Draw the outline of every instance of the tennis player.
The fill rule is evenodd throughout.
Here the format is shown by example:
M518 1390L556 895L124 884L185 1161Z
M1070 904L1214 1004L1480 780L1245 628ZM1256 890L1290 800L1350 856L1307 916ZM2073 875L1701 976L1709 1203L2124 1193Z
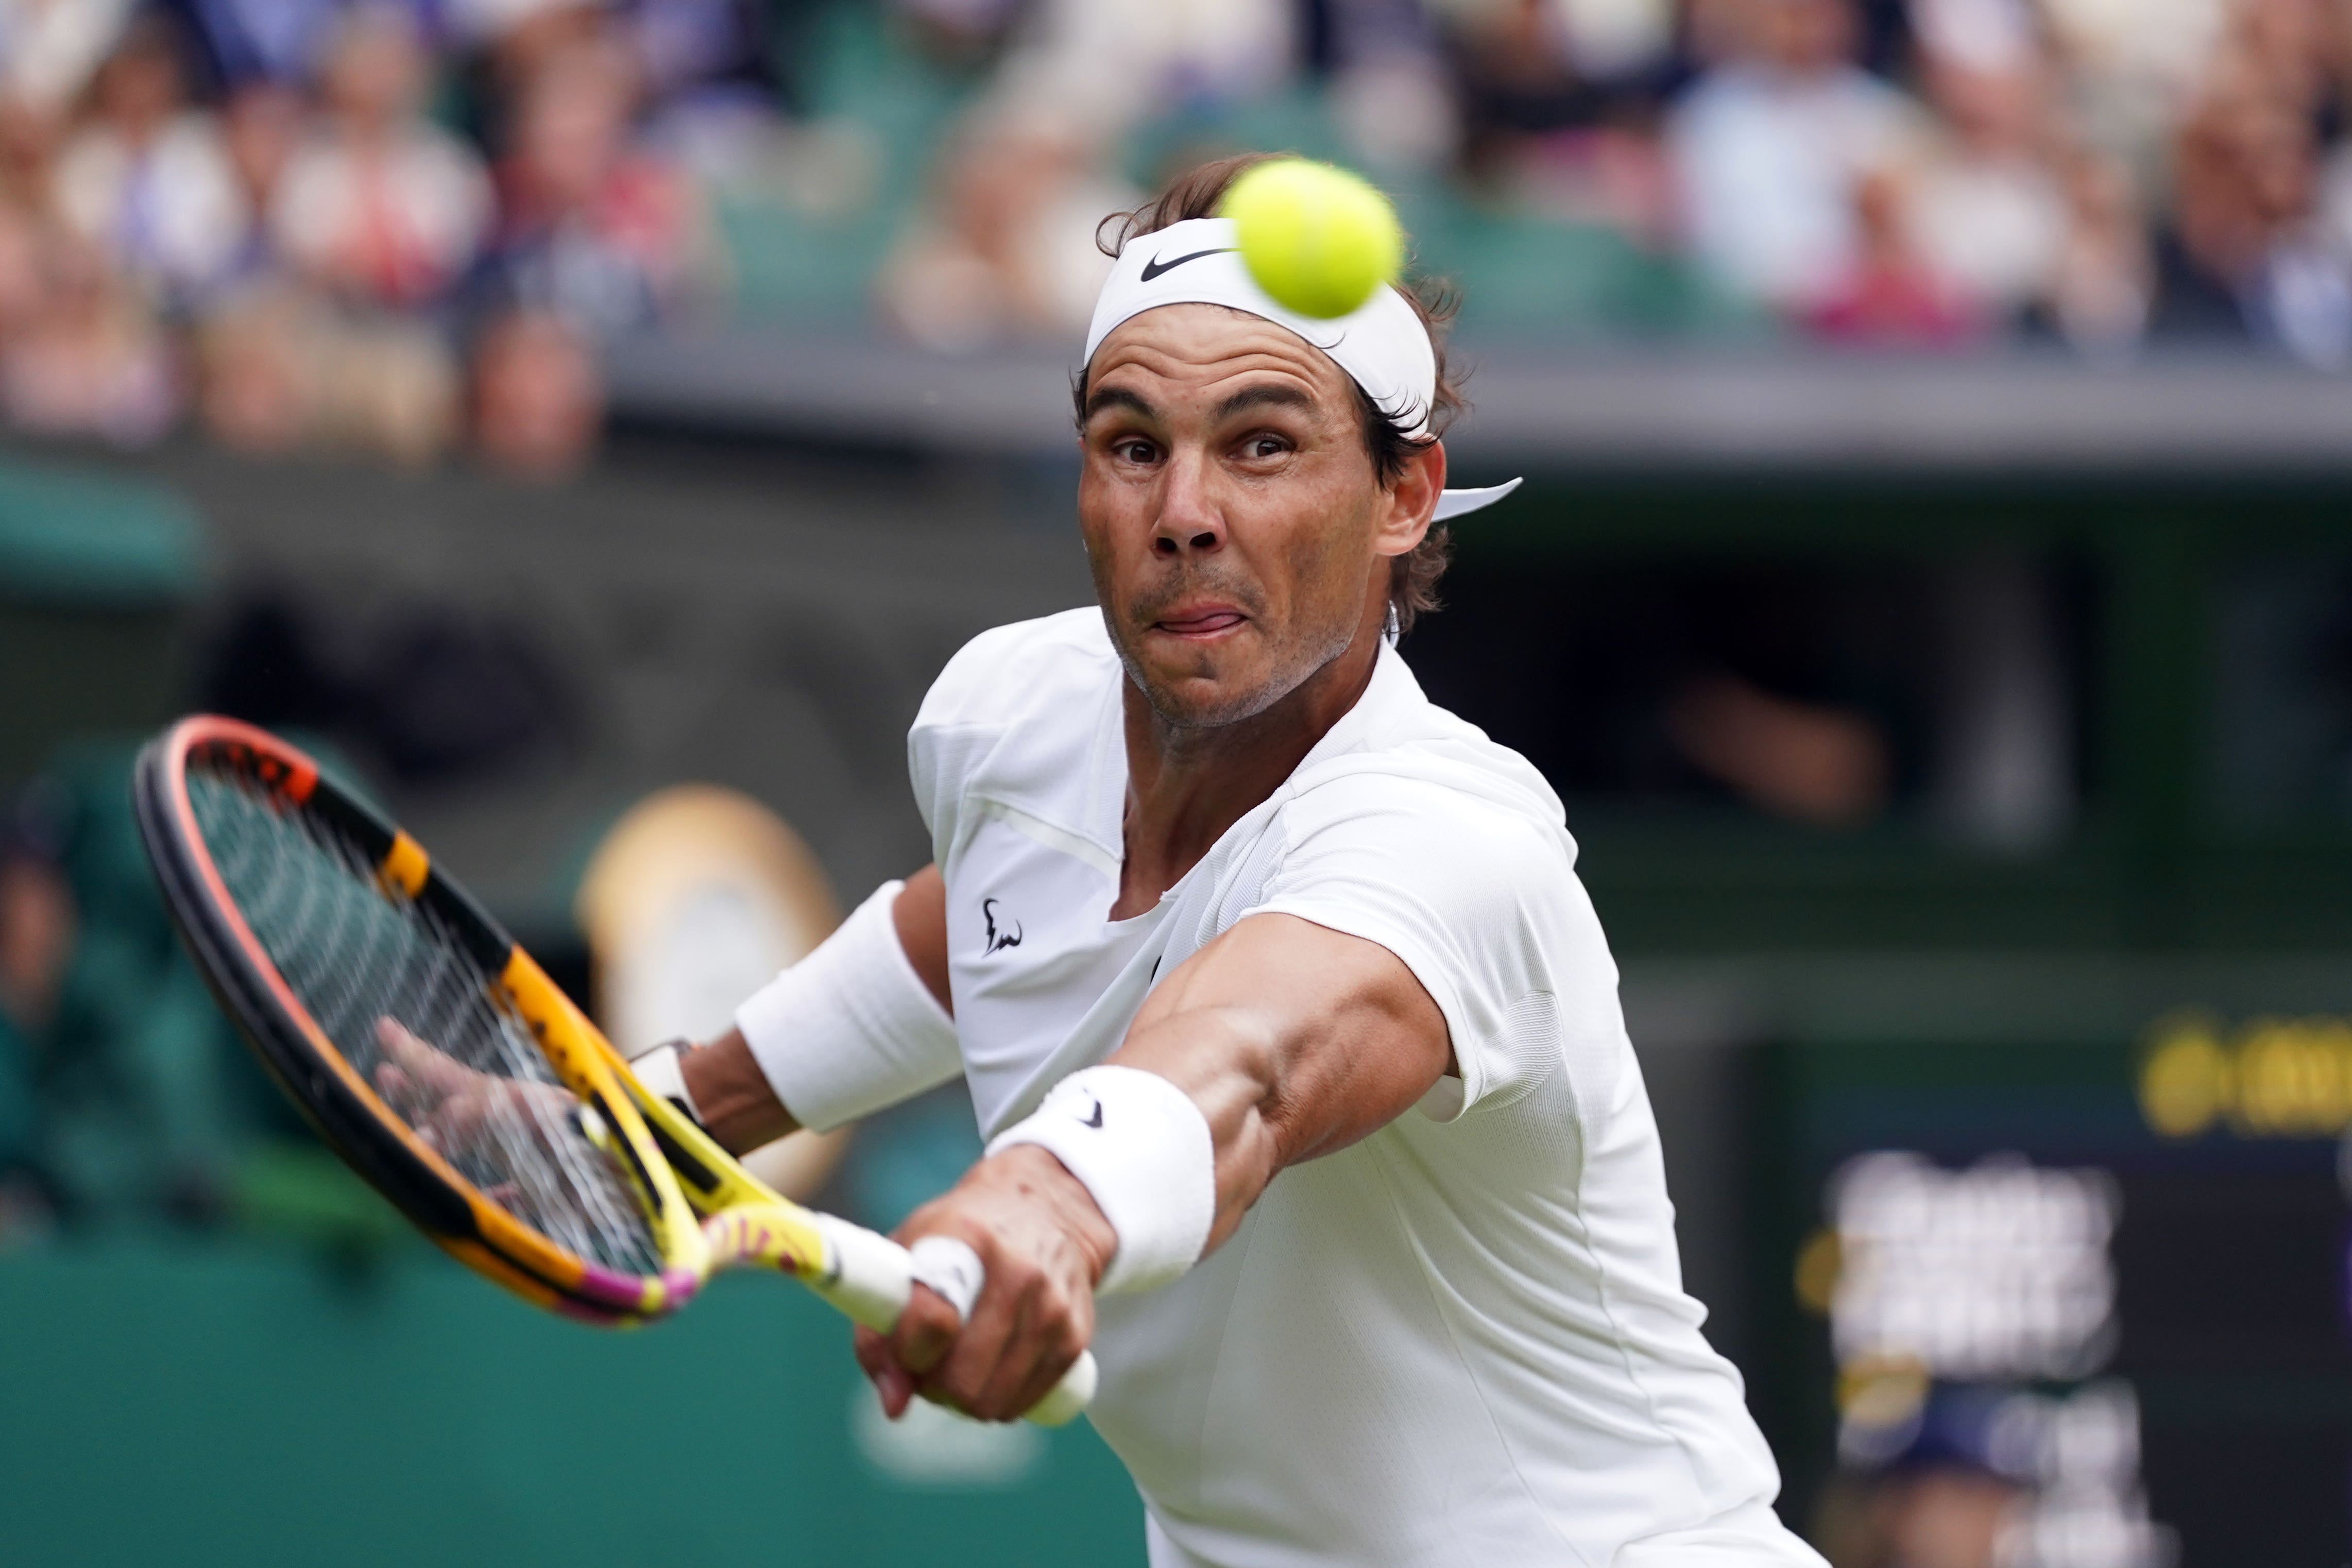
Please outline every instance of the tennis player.
M994 1420L1016 1416L1090 1344L1103 1373L1092 1418L1141 1489L1154 1567L1811 1565L1822 1561L1775 1518L1776 1467L1681 1280L1657 1133L1559 802L1529 763L1425 699L1394 641L1431 603L1445 545L1433 526L1507 491L1448 491L1441 424L1456 406L1427 310L1390 287L1337 322L1294 317L1254 285L1215 207L1237 159L1198 169L1134 216L1093 318L1076 389L1083 463L1077 507L1099 605L982 634L952 658L922 705L908 742L915 801L933 836L934 863L875 892L823 946L743 1004L725 1038L639 1064L733 1148L845 1123L962 1075L988 1152L899 1235L966 1243L985 1268L971 1312L926 1289L891 1337L862 1333L857 1353L894 1416L919 1393Z

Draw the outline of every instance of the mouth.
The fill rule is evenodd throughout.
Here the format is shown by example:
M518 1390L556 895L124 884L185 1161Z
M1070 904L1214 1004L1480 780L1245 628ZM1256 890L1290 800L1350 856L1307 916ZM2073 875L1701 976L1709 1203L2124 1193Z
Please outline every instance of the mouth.
M1226 605L1207 604L1184 606L1174 612L1159 617L1152 624L1152 629L1177 637L1197 641L1210 640L1236 629L1249 618L1241 611Z

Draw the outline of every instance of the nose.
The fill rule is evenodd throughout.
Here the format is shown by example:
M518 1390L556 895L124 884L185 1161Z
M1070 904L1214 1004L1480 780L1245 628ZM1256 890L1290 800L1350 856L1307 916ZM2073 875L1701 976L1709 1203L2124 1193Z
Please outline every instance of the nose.
M1170 559L1212 554L1225 543L1225 525L1222 511L1209 493L1201 460L1178 458L1169 463L1150 544L1155 556Z

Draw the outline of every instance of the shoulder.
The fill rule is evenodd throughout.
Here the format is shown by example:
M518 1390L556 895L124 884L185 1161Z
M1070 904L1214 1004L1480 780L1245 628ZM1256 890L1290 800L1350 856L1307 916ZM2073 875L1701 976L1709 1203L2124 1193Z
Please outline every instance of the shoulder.
M1277 820L1280 846L1269 886L1289 898L1324 898L1389 910L1425 931L1490 939L1507 931L1521 950L1559 952L1580 948L1599 935L1575 871L1576 846L1562 824L1534 799L1509 788L1484 788L1457 766L1428 766L1429 759L1375 754L1301 791L1283 805Z
M964 728L1009 729L1035 715L1052 713L1076 692L1097 693L1107 674L1118 665L1098 610L1089 607L992 628L975 637L951 658L928 692L915 721L915 729Z
M1282 812L1291 835L1349 830L1351 825L1378 824L1376 831L1406 833L1413 839L1518 854L1536 845L1573 860L1562 803L1538 769L1518 752L1491 739L1478 727L1429 700L1402 657L1385 655L1358 710L1331 738L1339 743L1314 753L1293 779L1293 795Z
M1559 798L1533 765L1465 721L1429 701L1401 659L1384 658L1359 708L1296 775L1277 812L1277 883L1297 893L1314 884L1352 889L1350 896L1414 911L1431 925L1486 929L1530 921L1549 927L1575 898L1574 850Z
M909 771L919 809L934 835L934 855L944 861L954 840L966 797L977 790L1001 796L1049 821L1082 832L1102 759L1095 758L1104 702L1116 697L1118 665L1097 610L1091 607L991 629L975 637L953 657L932 685L908 734Z

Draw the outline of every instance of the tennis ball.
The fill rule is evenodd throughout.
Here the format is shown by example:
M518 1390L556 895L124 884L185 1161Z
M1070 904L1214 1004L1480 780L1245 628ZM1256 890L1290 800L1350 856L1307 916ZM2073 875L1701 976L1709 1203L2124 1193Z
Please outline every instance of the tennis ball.
M1402 265L1403 236L1391 203L1377 188L1351 172L1298 158L1285 158L1253 166L1234 182L1218 211L1235 225L1241 256L1254 279L1277 303L1302 315L1327 320L1346 315L1361 307L1379 285L1394 280Z

